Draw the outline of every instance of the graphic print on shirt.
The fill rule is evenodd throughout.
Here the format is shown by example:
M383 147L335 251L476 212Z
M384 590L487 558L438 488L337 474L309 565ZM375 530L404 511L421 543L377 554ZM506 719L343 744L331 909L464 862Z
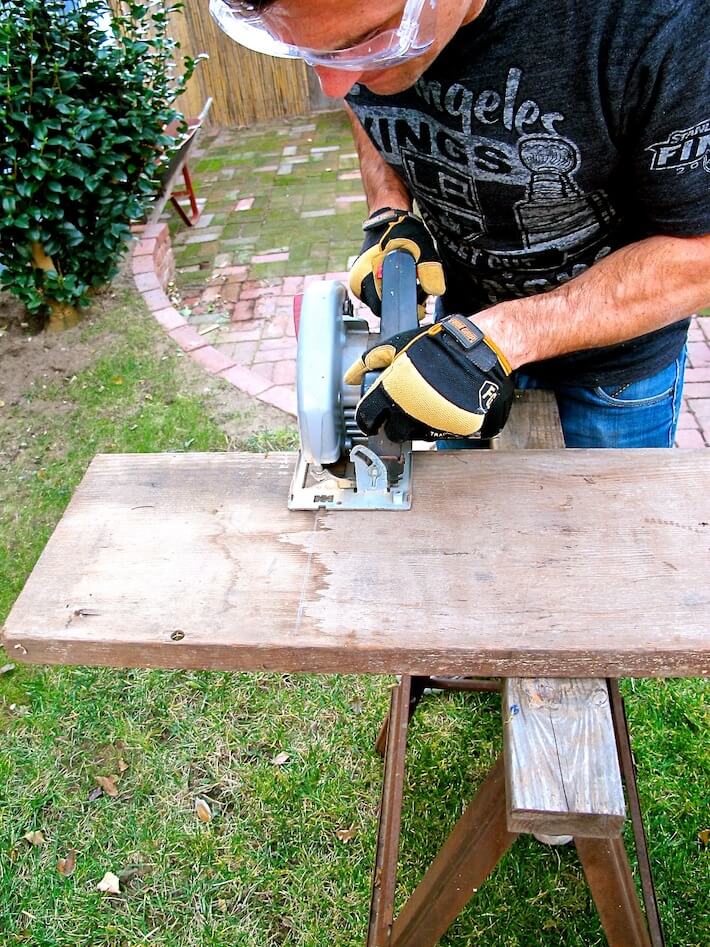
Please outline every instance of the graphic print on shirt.
M672 131L664 141L652 144L646 150L652 153L650 168L654 171L674 170L678 175L701 167L710 174L710 118L690 128Z
M533 100L518 101L523 72L511 67L502 93L489 88L477 95L459 82L446 86L420 78L413 90L429 111L417 107L387 106L358 101L356 88L350 103L377 149L390 164L400 168L439 247L482 278L480 284L490 302L532 294L570 280L612 250L607 241L616 215L605 191L584 192L575 178L583 162L578 146L556 127L565 121L561 112L546 112Z

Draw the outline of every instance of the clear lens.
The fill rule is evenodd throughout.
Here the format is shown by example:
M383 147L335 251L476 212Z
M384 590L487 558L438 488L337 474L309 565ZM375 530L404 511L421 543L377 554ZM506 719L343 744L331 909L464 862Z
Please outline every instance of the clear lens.
M280 58L300 58L312 65L321 65L346 70L360 70L365 67L380 65L394 65L422 54L432 45L435 35L435 20L436 0L407 0L399 27L384 31L351 48L338 50L316 50L292 45L276 38L268 30L261 16L242 15L231 8L226 0L210 0L210 12L222 31L239 44L260 53Z

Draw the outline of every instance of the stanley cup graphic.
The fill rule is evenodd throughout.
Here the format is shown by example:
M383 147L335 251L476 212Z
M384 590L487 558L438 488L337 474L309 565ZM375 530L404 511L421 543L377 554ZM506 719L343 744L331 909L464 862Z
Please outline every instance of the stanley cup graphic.
M566 139L551 135L536 135L523 138L519 144L520 159L531 174L525 198L515 204L515 213L525 247L531 249L555 248L564 249L586 243L598 233L602 224L610 222L612 211L603 195L595 193L586 196L572 177L580 164L579 154L575 145Z

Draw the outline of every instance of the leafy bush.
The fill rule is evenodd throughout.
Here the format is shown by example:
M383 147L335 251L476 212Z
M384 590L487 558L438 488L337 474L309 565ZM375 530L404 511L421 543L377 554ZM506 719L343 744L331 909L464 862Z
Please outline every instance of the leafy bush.
M130 221L141 216L150 197L157 189L156 175L172 140L163 129L180 114L172 106L194 69L195 61L185 57L180 76L175 54L180 45L169 36L169 19L182 5L154 2L124 2L113 6L106 0L0 0L0 281L32 311L47 311L58 303L73 307L86 305L88 289L104 284L113 276L130 236Z

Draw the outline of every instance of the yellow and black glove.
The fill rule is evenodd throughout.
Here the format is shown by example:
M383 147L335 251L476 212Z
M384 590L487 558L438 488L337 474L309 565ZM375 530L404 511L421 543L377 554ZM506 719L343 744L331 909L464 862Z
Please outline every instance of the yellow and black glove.
M381 316L382 280L382 267L384 258L387 253L397 249L407 250L415 259L418 284L418 316L420 321L424 318L426 297L430 295L441 296L445 290L445 282L443 270L434 242L422 221L407 211L389 208L381 208L370 215L363 225L365 237L361 250L350 271L349 280L350 288L354 295L365 303L376 316Z
M415 329L400 333L369 349L348 369L344 381L351 386L361 384L367 372L385 369L357 403L356 422L364 434L374 434L384 425L385 434L393 441L434 440L443 435L493 437L501 431L508 417L513 398L514 384L511 369L505 357L473 322L461 315L452 315L425 330Z

